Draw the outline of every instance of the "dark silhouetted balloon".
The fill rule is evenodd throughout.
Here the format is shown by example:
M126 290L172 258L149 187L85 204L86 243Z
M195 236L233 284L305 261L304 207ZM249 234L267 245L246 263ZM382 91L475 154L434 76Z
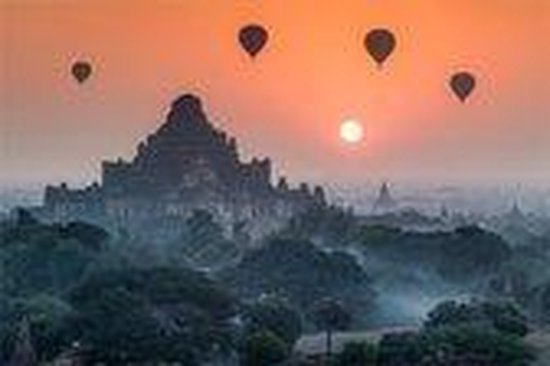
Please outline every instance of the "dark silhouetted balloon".
M72 74L75 79L80 83L84 82L91 76L92 72L92 67L90 63L85 61L78 61L73 64L73 65L71 69Z
M375 29L368 32L364 40L364 45L368 52L375 61L376 61L380 67L384 62L391 54L394 50L396 46L396 39L394 35L389 31L385 29Z
M451 78L450 83L451 88L455 94L460 100L460 101L464 103L474 89L476 84L475 76L468 72L459 72L454 74Z
M239 41L241 45L245 50L251 57L255 57L262 49L268 41L269 35L266 29L259 25L252 24L244 27L240 30L239 35Z

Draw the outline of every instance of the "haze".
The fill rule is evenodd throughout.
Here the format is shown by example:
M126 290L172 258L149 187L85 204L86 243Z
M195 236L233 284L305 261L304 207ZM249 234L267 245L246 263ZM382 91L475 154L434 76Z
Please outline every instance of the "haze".
M544 0L400 0L292 1L292 11L288 9L289 1L213 1L0 0L0 144L0 184L7 185L67 181L81 183L98 179L101 159L132 156L135 144L162 123L168 104L181 93L194 92L201 96L212 121L238 138L246 156L257 154L272 157L278 170L295 180L332 181L360 183L368 179L378 179L449 182L550 184L550 52L545 35L550 34L550 3ZM366 31L380 25L394 30L399 44L382 71L377 69L361 45ZM269 44L254 61L238 47L236 35L240 27L251 22L263 24L271 33ZM465 68L478 74L478 87L465 105L458 103L445 84L452 73ZM365 136L359 145L343 144L339 137L340 121L353 118L363 124ZM80 86L69 76L71 62L81 58L93 61L95 72L87 84Z

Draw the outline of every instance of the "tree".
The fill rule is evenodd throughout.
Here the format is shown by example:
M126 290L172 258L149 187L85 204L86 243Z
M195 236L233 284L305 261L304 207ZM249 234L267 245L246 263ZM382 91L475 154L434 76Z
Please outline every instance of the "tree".
M67 225L51 224L43 224L28 218L22 218L13 226L8 228L0 233L0 268L2 272L2 290L7 294L14 297L24 297L33 296L39 293L46 293L53 294L61 292L77 282L95 262L108 237L107 233L101 229L84 223L71 223Z
M253 334L263 330L270 331L289 345L293 345L302 333L302 322L301 315L285 301L274 296L270 296L248 306L244 311L245 331L248 334Z
M443 327L436 330L423 332L421 338L424 364L429 365L433 364L454 366L467 365L528 366L534 358L532 350L517 336L482 327L471 325L463 325L459 326Z
M528 333L528 322L526 316L515 306L508 302L473 301L469 303L460 303L456 301L447 301L437 305L429 314L424 326L431 329L444 326L473 325L488 327L500 332L523 337Z
M253 301L266 294L275 295L280 298L284 298L293 309L306 309L308 319L316 303L325 298L336 298L346 305L346 310L353 315L354 325L366 325L369 321L370 310L374 307L375 292L372 285L372 280L363 267L357 262L355 257L347 253L336 251L326 251L308 241L296 240L284 238L275 238L268 241L267 245L248 251L237 265L226 270L222 275L225 284L242 298L249 301Z
M506 242L497 235L474 226L459 228L451 232L411 232L378 226L365 226L360 231L358 238L358 247L363 253L366 259L376 258L376 267L393 274L392 279L396 278L395 273L399 275L399 280L403 283L411 281L411 273L425 272L429 280L421 285L433 290L433 280L440 280L455 286L471 286L479 283L479 279L496 274L512 256L512 250Z
M414 366L420 366L425 351L422 346L419 335L414 332L402 332L400 333L392 333L384 335L379 343L378 350L378 362L379 366Z
M404 365L427 366L437 365L454 366L470 365L527 366L533 359L533 353L530 347L526 345L522 338L527 332L526 320L518 310L510 304L473 301L469 303L461 303L454 301L447 301L438 305L429 313L428 318L419 332L413 332L385 335L379 345L379 358L380 366L399 366Z
M80 331L78 338L82 343L91 348L91 361L112 364L176 362L183 362L187 365L197 365L215 352L230 350L232 346L230 336L229 319L234 316L236 307L233 299L211 281L199 273L181 268L158 268L136 269L129 268L117 270L104 271L90 275L86 281L72 291L69 298L78 313L72 328Z
M248 337L245 341L242 354L244 366L267 366L276 365L286 360L289 354L289 348L287 344L273 333L269 331L265 330L256 333Z
M377 363L377 350L374 345L363 342L353 342L345 344L343 350L337 355L336 359L335 366L375 366Z
M337 330L343 330L347 329L351 322L351 316L345 307L337 301L331 298L327 298L316 304L313 315L316 323L320 329L323 329L326 333L326 355L329 360L332 356L332 340L333 332Z
M533 351L521 339L513 335L501 333L495 330L471 325L461 325L459 326L443 326L436 329L425 329L417 333L411 332L385 335L379 345L379 366L461 366L465 365L494 366L528 366L533 359Z
M25 299L5 299L1 301L0 328L0 363L10 357L29 357L29 350L32 341L32 353L36 361L50 361L62 350L69 346L72 341L69 326L71 317L73 313L71 307L59 298L43 295Z

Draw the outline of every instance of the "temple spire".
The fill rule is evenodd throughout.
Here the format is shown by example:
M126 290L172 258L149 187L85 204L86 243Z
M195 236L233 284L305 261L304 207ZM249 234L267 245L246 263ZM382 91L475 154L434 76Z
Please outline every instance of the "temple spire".
M380 188L378 196L375 201L373 207L373 213L378 214L391 212L396 210L398 206L397 202L391 195L389 186L387 182L383 182Z

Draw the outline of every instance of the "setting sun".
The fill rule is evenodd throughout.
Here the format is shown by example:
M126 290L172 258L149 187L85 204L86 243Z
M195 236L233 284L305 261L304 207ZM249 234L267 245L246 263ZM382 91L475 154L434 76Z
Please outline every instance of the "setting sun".
M355 120L346 120L341 123L340 128L340 137L343 141L347 143L351 143L351 144L360 142L363 138L364 130L363 132L363 127L360 123Z
M447 365L550 366L550 270L550 210L550 46L550 0L0 0L0 366L79 365L297 366L302 365Z

